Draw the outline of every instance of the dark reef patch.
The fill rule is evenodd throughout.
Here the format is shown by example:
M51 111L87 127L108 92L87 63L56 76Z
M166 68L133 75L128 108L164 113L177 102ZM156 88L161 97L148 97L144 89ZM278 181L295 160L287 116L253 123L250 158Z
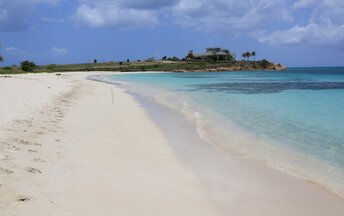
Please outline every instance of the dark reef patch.
M276 93L281 92L285 90L316 90L339 89L344 89L344 82L229 82L227 83L221 83L205 84L193 85L194 90L204 90L212 92L227 92L232 93L253 94Z

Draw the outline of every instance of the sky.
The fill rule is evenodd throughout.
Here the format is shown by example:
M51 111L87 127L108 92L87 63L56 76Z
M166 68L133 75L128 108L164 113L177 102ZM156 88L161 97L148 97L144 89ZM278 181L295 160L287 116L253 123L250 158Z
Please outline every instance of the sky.
M291 67L308 66L344 66L344 0L0 0L0 51L5 60L1 65L14 65L25 60L33 61L38 64L50 64L83 63L96 59L101 62L145 59L151 57L158 59L164 56L170 56L185 57L189 50L199 53L203 52L208 47L220 47L228 49L240 59L243 52L255 50L257 59L265 59Z

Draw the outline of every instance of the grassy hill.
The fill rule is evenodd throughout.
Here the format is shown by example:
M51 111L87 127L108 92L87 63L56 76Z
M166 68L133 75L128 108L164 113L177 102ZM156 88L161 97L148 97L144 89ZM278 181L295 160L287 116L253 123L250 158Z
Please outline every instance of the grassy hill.
M279 64L274 64L269 62L265 60L260 61L191 61L153 61L145 62L147 61L125 62L113 62L97 63L71 64L57 65L59 64L43 65L38 66L32 71L37 73L44 72L63 72L86 71L119 71L123 72L146 71L168 71L175 72L198 71L226 71L249 70L279 70L285 68ZM0 67L0 74L12 74L25 73L20 67L16 66L10 67Z

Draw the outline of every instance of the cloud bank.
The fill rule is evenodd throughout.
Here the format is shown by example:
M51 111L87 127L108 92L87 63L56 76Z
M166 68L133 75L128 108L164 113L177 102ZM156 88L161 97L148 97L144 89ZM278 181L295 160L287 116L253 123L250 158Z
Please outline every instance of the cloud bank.
M268 33L259 38L259 41L270 44L286 45L309 44L316 44L330 46L336 48L344 49L344 1L340 0L298 0L292 5L292 9L301 11L310 10L311 12L308 18L308 22L303 25L296 24L290 28L276 31Z
M125 28L130 28L145 27L149 26L152 27L156 26L159 22L155 11L151 10L144 9L128 8L123 7L114 2L103 1L108 3L101 3L102 1L92 4L83 4L79 6L76 12L75 17L76 23L83 26L96 27L104 27L109 26Z
M163 23L174 24L185 27L207 32L248 33L261 32L258 37L254 34L260 42L268 44L281 45L295 45L304 43L344 47L344 0L338 0L240 0L173 0L169 1L159 0L149 0L145 1L137 0L103 0L97 1L83 0L76 12L75 19L78 24L91 27L118 27L122 28L153 27Z
M69 50L66 48L64 48L52 47L50 51L53 56L60 57L64 57L69 55Z
M209 33L216 32L221 32L231 35L250 35L255 39L262 43L276 45L284 45L288 46L302 44L313 44L334 47L344 49L344 0L338 0L221 0L105 0L73 0L77 8L72 16L76 24L80 26L95 28L107 27L120 29L151 28L161 25L175 25ZM0 0L0 30L7 31L23 30L28 27L27 19L37 6L45 4L56 5L65 0ZM46 17L42 17L41 22L60 23L65 23L65 20ZM67 16L72 14L63 14Z

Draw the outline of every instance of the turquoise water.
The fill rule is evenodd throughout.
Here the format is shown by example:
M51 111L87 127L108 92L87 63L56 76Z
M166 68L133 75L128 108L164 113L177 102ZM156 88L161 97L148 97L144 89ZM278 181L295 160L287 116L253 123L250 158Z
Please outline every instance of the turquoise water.
M285 71L277 72L232 72L206 73L143 73L121 74L108 76L107 79L118 82L131 93L138 94L179 111L187 118L195 123L200 136L211 144L226 152L241 156L265 161L269 165L290 174L319 183L341 196L344 194L344 68L292 68Z

